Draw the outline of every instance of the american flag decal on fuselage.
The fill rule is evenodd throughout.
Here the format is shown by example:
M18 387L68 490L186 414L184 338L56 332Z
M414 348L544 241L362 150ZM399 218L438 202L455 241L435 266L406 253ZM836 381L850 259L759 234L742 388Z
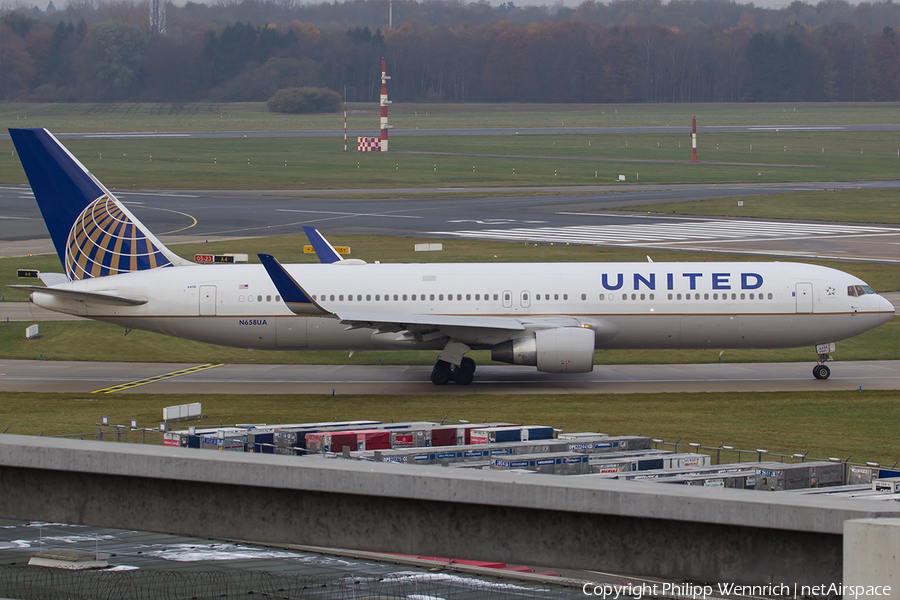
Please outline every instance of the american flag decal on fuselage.
M72 280L77 280L170 266L171 262L165 256L134 223L118 203L104 194L89 204L78 217L70 230L66 244L65 266L68 277Z

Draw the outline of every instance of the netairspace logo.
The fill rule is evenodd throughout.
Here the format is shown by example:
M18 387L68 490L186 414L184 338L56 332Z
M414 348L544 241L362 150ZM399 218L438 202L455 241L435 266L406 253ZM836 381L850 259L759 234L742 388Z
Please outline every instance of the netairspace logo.
M585 596L594 596L606 599L631 598L640 600L644 597L662 596L666 597L677 596L705 600L709 598L733 595L758 596L791 596L795 597L808 596L842 596L846 599L852 599L891 596L892 586L851 586L834 583L808 586L796 584L792 587L786 584L744 585L721 583L716 586L687 584L629 584L625 585L609 584L599 584L593 585L588 583L583 586L582 591Z

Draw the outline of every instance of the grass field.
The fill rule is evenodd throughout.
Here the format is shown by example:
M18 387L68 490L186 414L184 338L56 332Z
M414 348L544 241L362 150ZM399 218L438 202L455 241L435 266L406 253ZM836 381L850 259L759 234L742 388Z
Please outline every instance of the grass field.
M701 162L697 164L653 161L690 161L689 139L682 135L610 135L508 136L393 138L390 153L343 152L338 138L210 139L103 139L66 141L66 147L111 189L319 189L342 188L591 185L615 183L623 173L627 182L647 184L810 181L843 181L896 178L900 162L896 133L886 132L838 133L828 132L793 134L712 134L705 137L700 150ZM26 183L25 175L10 141L0 141L0 183ZM620 162L599 159L627 160Z
M800 192L733 198L710 199L672 203L662 203L624 207L612 209L618 211L654 212L693 215L753 218L769 218L868 223L900 224L900 189L842 189L827 191ZM738 201L743 202L742 206L737 205Z
M390 106L390 123L396 129L439 128L515 127L690 126L692 115L697 115L699 126L744 125L823 125L897 123L898 103L799 103L645 104L430 104L399 103ZM5 103L0 106L0 125L5 129L11 127L45 127L54 132L156 131L223 131L300 129L343 129L343 113L318 115L287 115L268 112L265 103L142 103L52 104ZM348 126L352 129L378 129L379 108L377 102L348 104Z
M114 394L110 395L4 393L0 405L0 423L11 433L29 435L92 434L101 416L109 416L112 424L125 424L136 418L140 427L156 427L165 406L194 401L202 402L205 419L190 424L213 426L237 423L310 422L337 419L413 420L451 418L476 422L491 420L550 425L569 431L601 431L608 434L647 435L667 441L697 442L706 446L731 445L741 449L765 448L771 452L787 454L809 452L810 457L850 457L853 462L876 461L889 466L900 458L900 400L894 391L865 391L859 392L722 393L710 394L590 394L515 396L335 396L297 395L283 396ZM738 457L723 453L724 462ZM132 435L130 441L140 440L140 435Z

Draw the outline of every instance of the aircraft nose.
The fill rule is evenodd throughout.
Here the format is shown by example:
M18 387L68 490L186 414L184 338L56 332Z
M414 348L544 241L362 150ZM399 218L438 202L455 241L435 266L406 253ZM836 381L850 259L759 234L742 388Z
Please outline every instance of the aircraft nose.
M879 295L880 302L879 305L879 311L886 312L890 312L896 314L896 309L892 303L882 296Z

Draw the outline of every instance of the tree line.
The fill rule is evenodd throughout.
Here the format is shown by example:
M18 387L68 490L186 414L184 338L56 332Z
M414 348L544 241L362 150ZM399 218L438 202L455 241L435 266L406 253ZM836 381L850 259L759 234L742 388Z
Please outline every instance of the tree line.
M390 95L393 101L494 102L672 102L791 101L900 101L900 40L890 23L900 18L897 6L889 2L855 6L832 0L813 6L797 1L785 9L771 11L720 0L673 0L664 6L657 0L619 0L605 4L587 0L576 8L515 7L511 1L495 8L483 2L394 0L394 28L372 16L387 0L361 0L305 5L285 1L168 5L166 33L150 34L147 3L70 3L65 11L7 10L0 19L0 97L5 100L79 102L120 101L266 101L282 88L323 87L342 93L345 86L350 101L377 101L380 88L380 58L387 57ZM222 15L247 17L219 23ZM836 18L813 25L825 13ZM421 18L398 21L404 12ZM785 11L797 19L782 23Z

